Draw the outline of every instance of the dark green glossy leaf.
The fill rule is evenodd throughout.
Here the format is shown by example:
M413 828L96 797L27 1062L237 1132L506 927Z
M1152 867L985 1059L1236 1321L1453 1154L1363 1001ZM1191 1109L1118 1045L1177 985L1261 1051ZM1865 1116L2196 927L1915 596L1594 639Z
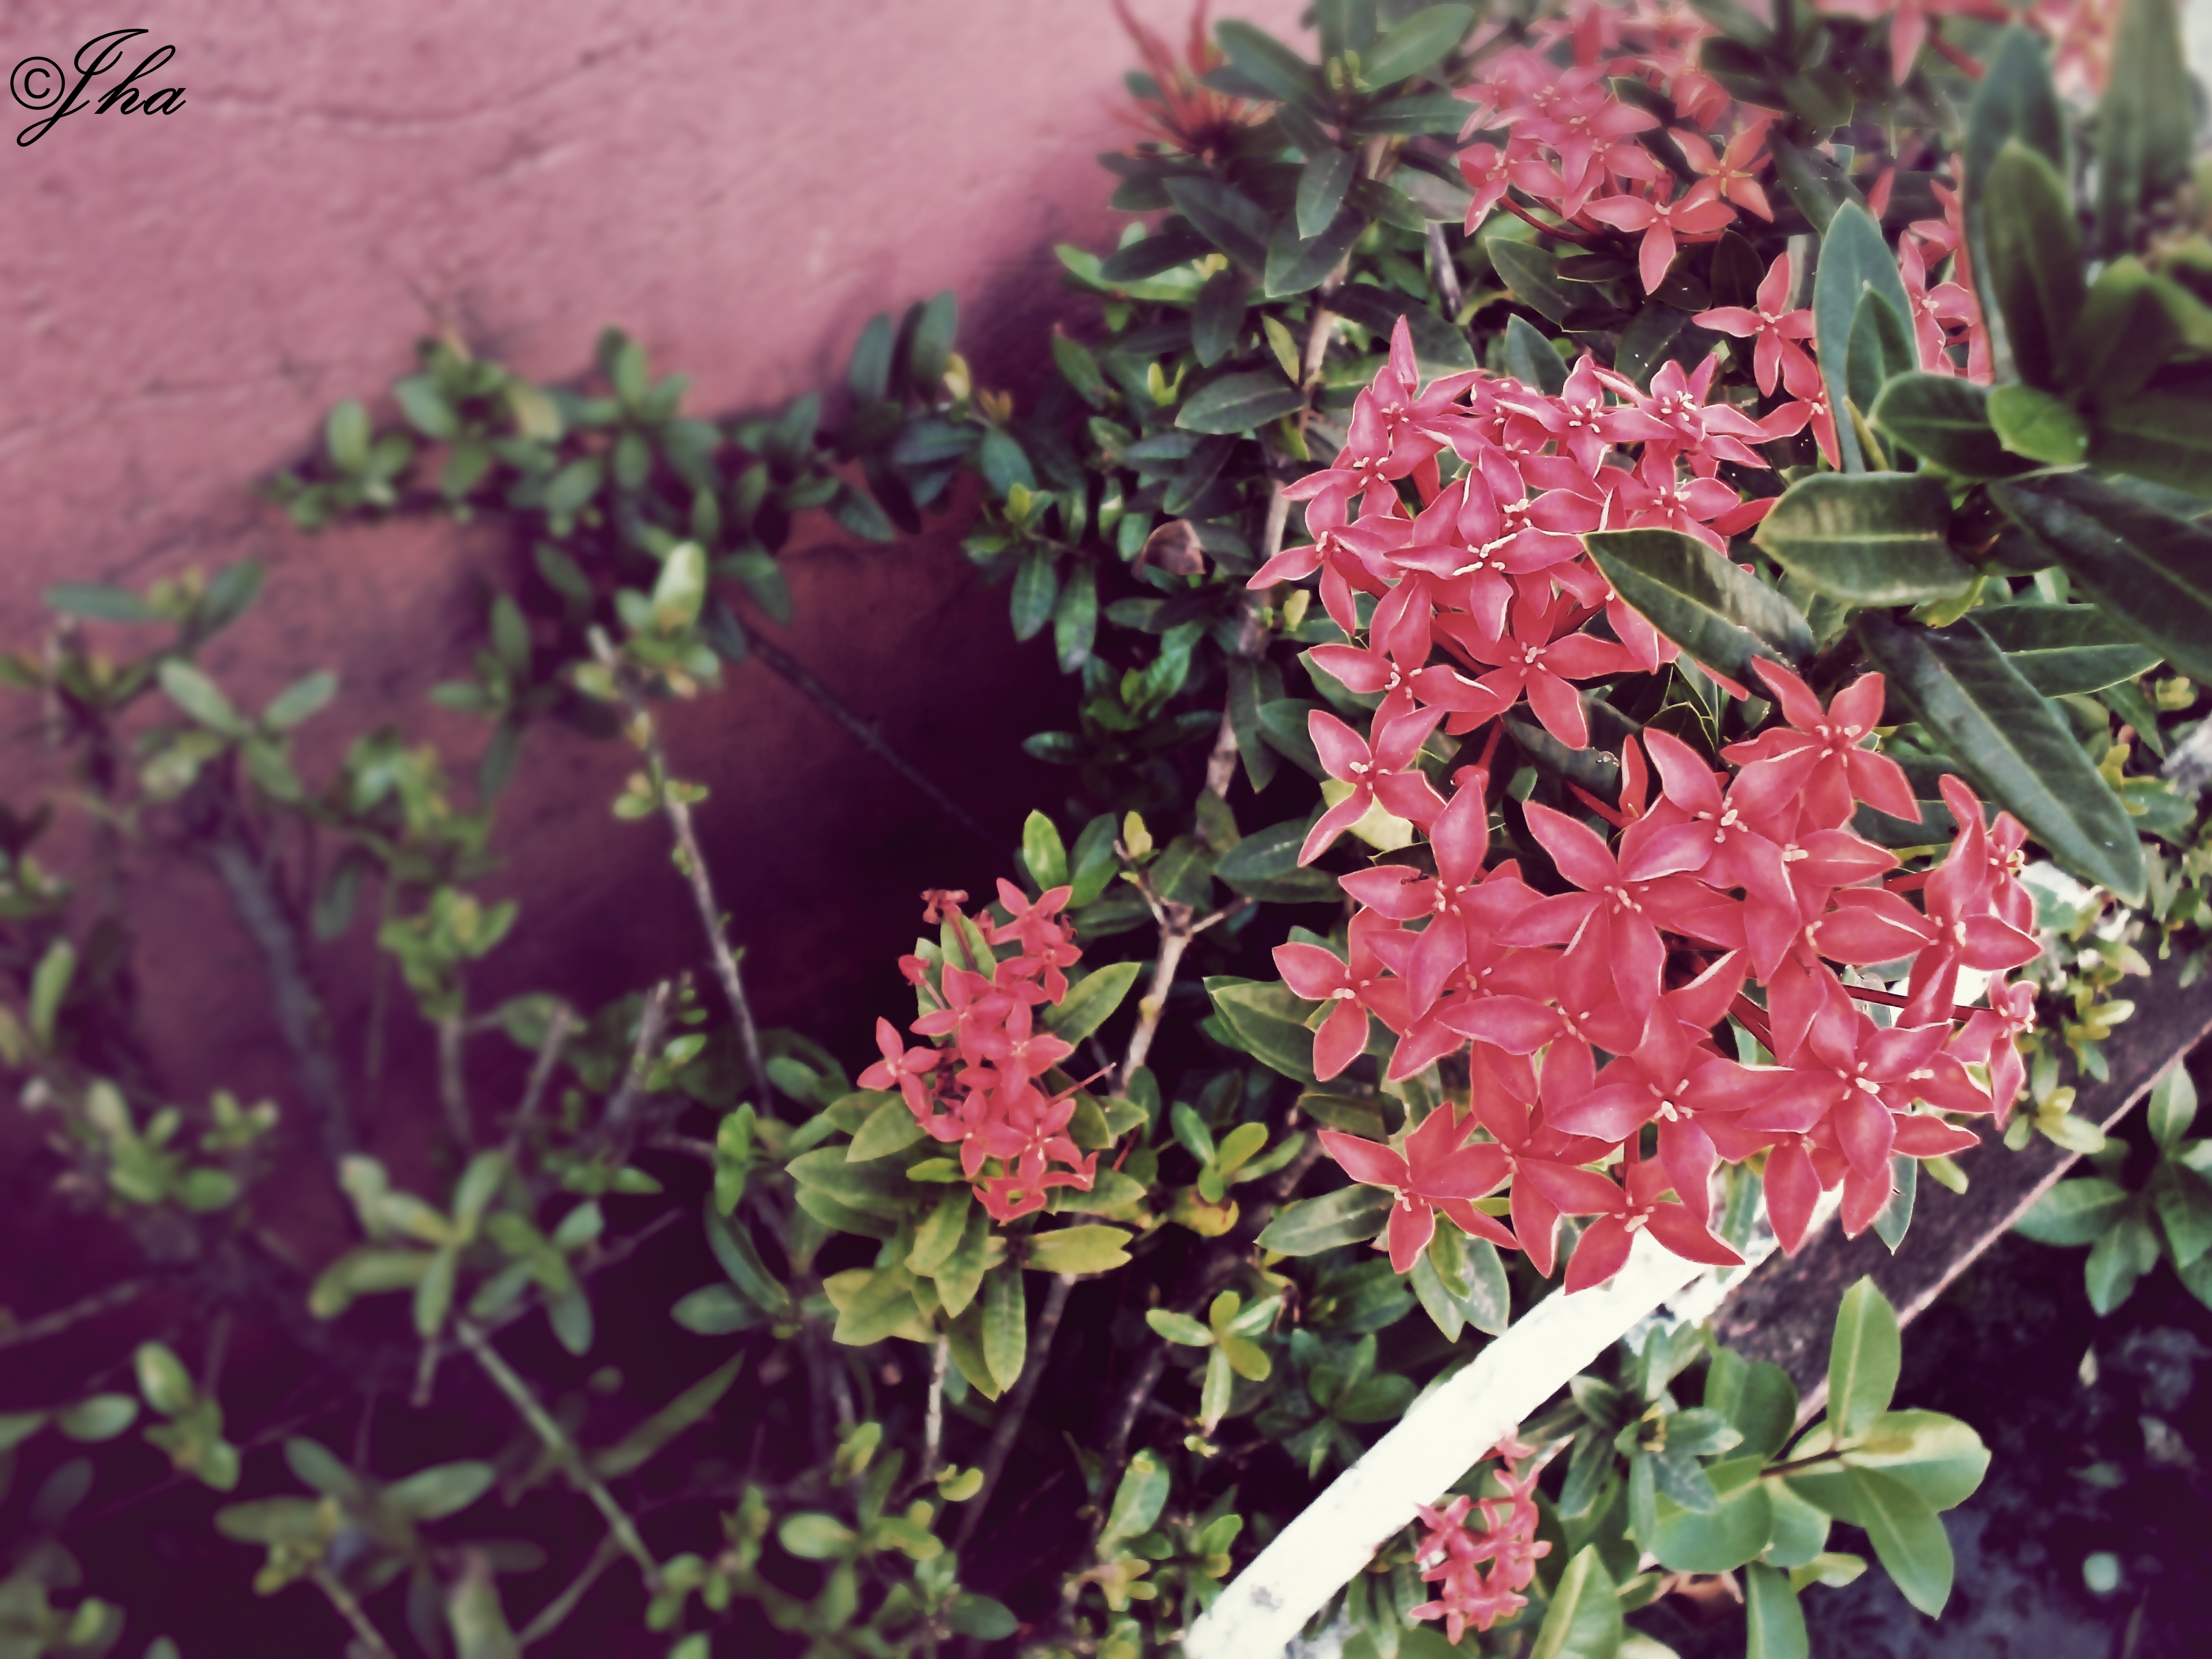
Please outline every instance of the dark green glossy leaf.
M1247 280L1242 273L1231 268L1214 274L1200 290L1192 316L1192 345L1201 368L1211 368L1229 354L1243 330L1247 313Z
M1334 902L1339 892L1335 878L1322 871L1298 868L1296 860L1309 827L1305 820L1291 820L1268 827L1241 838L1234 848L1222 856L1214 871L1216 877L1237 892L1264 902Z
M1643 529L1594 532L1586 538L1586 546L1621 599L1691 656L1735 679L1748 676L1750 660L1758 655L1798 665L1810 658L1814 646L1803 617L1775 588L1745 572L1701 541L1675 531Z
M1389 27L1360 58L1359 82L1364 88L1375 89L1388 86L1430 68L1463 40L1474 21L1475 8L1462 4L1443 4L1427 7Z
M1746 1569L1746 1659L1808 1659L1810 1647L1804 1613L1785 1571L1754 1563Z
M1594 1544L1583 1547L1562 1571L1528 1659L1614 1659L1622 1638L1622 1617L1615 1587Z
M2061 864L2084 878L2101 884L2130 903L2140 903L2145 879L2142 851L2132 821L2102 776L2093 768L2068 726L1971 619L1941 630L1899 624L1876 611L1861 616L1856 628L1869 656L1984 797L2014 812Z
M2100 1177L2076 1177L2060 1182L2045 1192L2013 1223L2014 1230L2032 1239L2048 1245L2075 1246L2091 1243L2108 1231L2126 1207L2130 1194L2115 1182Z
M1466 332L1436 314L1411 296L1363 281L1346 283L1328 298L1328 308L1387 340L1401 317L1406 321L1418 364L1424 376L1432 377L1466 371L1477 367Z
M1310 1006L1280 983L1248 981L1228 976L1209 976L1204 983L1218 1014L1245 1050L1279 1073L1310 1085L1316 1082L1311 1063L1314 1038L1304 1023Z
M1011 589L1010 604L1012 629L1017 640L1026 641L1039 633L1051 618L1059 594L1059 581L1054 550L1040 544L1024 559L1018 569Z
M1557 397L1562 392L1569 369L1548 342L1524 319L1516 314L1509 317L1503 339L1502 349L1504 372L1548 397Z
M1901 325L1914 314L1895 260L1877 222L1862 204L1846 202L1834 212L1822 237L1812 306L1818 339L1850 342L1863 295L1874 293L1890 306ZM1864 471L1855 433L1842 412L1851 394L1850 350L1825 352L1820 364L1832 408L1838 412L1837 435L1845 471Z
M1833 1431L1846 1440L1858 1437L1890 1405L1901 1363L1901 1346L1895 1310L1869 1278L1862 1278L1847 1291L1839 1305L1833 1327L1828 1369L1828 1419Z
M1816 230L1826 235L1838 210L1844 205L1856 205L1864 211L1864 197L1830 158L1797 145L1778 135L1769 140L1778 179L1790 200Z
M1304 407L1306 399L1303 391L1288 384L1277 371L1249 371L1228 374L1206 384L1186 401L1176 417L1177 427L1200 434L1241 434Z
M2097 115L2098 228L2100 244L2109 250L2125 246L2139 212L2188 176L2197 124L2180 8L2174 0L2124 0L2112 40L2111 64Z
M1267 262L1268 240L1274 228L1270 216L1250 198L1233 188L1207 178L1175 178L1167 181L1166 188L1184 216L1212 245L1249 270L1260 270Z
M1703 1573L1730 1572L1756 1558L1766 1547L1771 1534L1772 1512L1765 1486L1755 1478L1721 1494L1717 1508L1708 1515L1684 1509L1662 1492L1656 1497L1657 1527L1649 1547L1669 1571Z
M1528 243L1499 235L1485 242L1493 265L1516 300L1557 323L1563 321L1577 301L1560 283L1555 257Z
M1940 1614L1950 1593L1954 1571L1953 1552L1941 1521L1932 1508L1901 1480L1876 1470L1852 1468L1844 1475L1856 1508L1882 1566L1910 1603L1932 1618Z
M2014 138L1998 151L1982 191L1987 264L1986 284L1996 302L2014 366L2021 378L2033 386L2058 389L2067 383L2063 349L2086 301L2079 237L2065 181L2044 155Z
M1917 371L1919 361L1906 319L1888 300L1870 291L1861 294L1851 330L1848 350L1847 375L1852 403L1863 414L1871 410L1891 377Z
M1251 23L1231 18L1221 22L1215 30L1216 39L1230 63L1253 82L1264 88L1270 97L1295 104L1319 104L1323 91L1314 68L1296 52Z
M1881 434L1949 472L1968 478L1996 477L2029 470L2033 464L2005 450L1991 424L1988 410L1988 389L1955 376L1916 370L1891 378L1883 387L1870 412L1869 422Z
M2180 671L2199 679L2212 679L2212 530L2157 510L2110 483L2081 473L2009 481L1990 486L1991 497L2065 568L2075 582L2146 645L2158 650Z
M1950 501L1943 484L1922 474L1824 474L1802 478L1784 494L1759 527L1754 539L1780 566L1816 591L1855 605L1904 605L1959 593L1972 583L1974 573L1948 548Z
M1309 238L1301 235L1296 216L1286 215L1275 227L1265 250L1263 286L1267 297L1277 298L1304 293L1318 286L1334 272L1367 227L1369 220L1357 204L1348 204L1340 208L1322 230Z
M2115 617L2097 605L2017 603L1976 610L1972 617L2031 685L2047 697L2094 692L2149 672L2162 659L2160 653L2144 645Z
M2106 404L2100 411L2091 441L2090 459L2100 467L2130 474L2169 487L2201 495L2212 483L2212 398L2172 392L2144 392Z
M1301 173L1296 198L1296 222L1299 236L1309 239L1321 235L1335 219L1356 171L1356 160L1349 152L1332 146L1310 154Z

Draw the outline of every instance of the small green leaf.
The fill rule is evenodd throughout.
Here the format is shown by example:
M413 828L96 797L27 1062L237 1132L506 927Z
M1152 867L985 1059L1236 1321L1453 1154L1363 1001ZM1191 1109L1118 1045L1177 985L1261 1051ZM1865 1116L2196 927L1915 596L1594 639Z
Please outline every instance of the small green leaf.
M1359 57L1359 84L1370 91L1389 86L1430 68L1458 45L1472 27L1477 12L1474 7L1462 4L1441 4L1424 8L1394 25Z
M162 662L156 676L165 693L178 708L200 725L227 737L242 737L247 727L225 695L211 679L193 665L173 657Z
M167 619L163 612L124 588L106 585L67 583L48 586L42 598L48 608L61 613L107 622L128 623L157 623Z
M603 1479L614 1480L635 1471L684 1430L704 1419L728 1391L744 1363L744 1354L738 1353L678 1395L674 1400L648 1418L612 1447L593 1454L589 1461L592 1472Z
M1066 998L1047 1011L1042 1022L1047 1030L1071 1043L1079 1043L1098 1029L1118 1009L1141 971L1141 964L1124 962L1099 968L1070 988Z
M2197 1115L2198 1101L2193 1080L2185 1063L2176 1060L2150 1091L2147 1113L2148 1127L2162 1153L2171 1154L2190 1130Z
M274 730L285 731L299 726L328 704L338 687L336 675L327 671L320 671L301 678L270 702L264 712L263 723Z
M1804 1613L1787 1572L1754 1562L1747 1568L1745 1583L1747 1633L1746 1659L1808 1659L1810 1647Z
M1863 295L1871 292L1888 305L1901 326L1914 314L1893 254L1872 216L1858 203L1847 202L1835 211L1822 236L1812 307L1818 340L1848 343L1844 351L1823 350L1820 365L1829 393L1831 408L1838 411L1837 435L1845 472L1865 471L1855 431L1842 414L1850 397L1849 346Z
M158 1341L141 1344L133 1358L139 1389L149 1405L169 1418L177 1418L190 1410L197 1397L188 1372L173 1352Z
M2197 125L2180 7L2172 0L2124 0L2112 35L2112 60L2097 113L2098 240L2107 249L2124 247L2130 238L2137 212L2188 177Z
M139 1403L132 1395L117 1393L96 1394L62 1409L54 1418L55 1425L70 1439L87 1443L98 1443L112 1439L126 1431L137 1419Z
M1010 1264L987 1273L982 1293L982 1356L991 1375L1002 1391L1012 1387L1020 1376L1026 1358L1027 1332L1025 1299L1020 1270Z
M1997 152L1981 191L1987 284L1996 301L2017 372L2031 386L2061 390L2066 368L2062 354L2086 299L2079 236L2065 180L2044 155L2014 137Z
M1212 975L1204 985L1220 1018L1245 1050L1277 1072L1308 1085L1316 1082L1311 1066L1314 1036L1303 1022L1309 1006L1280 984Z
M345 399L332 407L326 417L325 427L325 452L334 470L352 477L362 473L368 465L371 429L365 407L356 399Z
M1854 1504L1884 1569L1910 1604L1931 1617L1939 1616L1948 1600L1954 1571L1953 1551L1942 1524L1934 1510L1902 1480L1877 1470L1852 1467L1844 1473Z
M1192 313L1192 348L1201 368L1212 368L1229 354L1242 333L1248 313L1247 278L1233 267L1210 276L1200 292Z
M1028 1264L1040 1271L1059 1273L1093 1273L1107 1272L1130 1261L1125 1247L1131 1235L1122 1230L1103 1224L1084 1224L1032 1235Z
M852 1530L829 1515L801 1511L786 1517L778 1528L778 1541L787 1553L801 1559L821 1560L838 1559L852 1549L858 1540Z
M465 1461L437 1465L420 1471L383 1489L380 1501L401 1515L416 1521L434 1521L465 1510L479 1499L493 1485L496 1473L489 1462Z
M1278 374L1265 371L1247 371L1222 376L1206 384L1186 400L1177 415L1176 426L1186 430L1214 434L1242 434L1305 407L1306 398L1302 389L1286 385Z
M1051 818L1043 813L1034 810L1024 823L1022 851L1026 871L1042 892L1068 884L1069 878L1067 858L1060 831Z
M1563 391L1568 369L1551 344L1522 318L1516 314L1509 317L1502 343L1505 372L1547 397L1558 397Z
M1543 315L1555 324L1562 322L1578 301L1576 295L1565 288L1558 274L1556 257L1522 241L1494 236L1485 242L1498 275L1506 283L1513 298Z
M663 562L651 597L651 612L654 628L665 634L676 632L690 626L697 619L706 594L707 565L704 551L696 542L685 541L672 550Z
M704 1336L723 1335L752 1328L768 1322L770 1316L726 1284L714 1282L682 1297L671 1309L671 1318L682 1328Z
M1528 1659L1613 1659L1622 1641L1623 1626L1616 1588L1600 1556L1596 1544L1584 1546L1562 1572Z
M1314 1199L1297 1200L1280 1208L1257 1241L1261 1248L1291 1256L1311 1255L1338 1246L1367 1243L1377 1236L1388 1218L1391 1202L1389 1193L1380 1188L1355 1184Z
M1778 563L1811 588L1853 605L1907 605L1961 592L1973 581L1973 572L1948 549L1950 505L1948 489L1929 476L1883 472L1861 475L1816 474L1801 479L1784 494L1759 527L1754 539Z
M78 957L74 947L66 938L54 939L42 954L33 975L27 1012L31 1031L40 1049L51 1054L54 1048L58 1017L75 974Z
M1152 1529L1164 1508L1170 1491L1170 1475L1152 1451L1144 1450L1133 1456L1119 1484L1097 1549L1102 1558L1110 1557L1114 1542L1136 1537Z
M1895 1310L1869 1278L1862 1278L1847 1291L1839 1305L1832 1333L1828 1371L1828 1415L1834 1431L1846 1442L1860 1436L1888 1406L1895 1388L1902 1356Z
M1145 1316L1151 1328L1166 1340L1183 1346L1202 1347L1212 1346L1213 1335L1209 1327L1194 1318L1164 1309L1155 1308L1147 1310Z
M1972 618L2029 684L2046 697L2095 692L2150 672L2162 659L2160 653L2144 645L2118 620L2099 605L2017 603L1977 608Z
M895 1097L873 1109L845 1150L848 1163L862 1163L890 1156L924 1138L926 1133L902 1097Z
M1331 146L1310 155L1301 172L1296 198L1296 219L1298 234L1308 240L1321 235L1336 216L1356 171L1356 159L1347 151Z

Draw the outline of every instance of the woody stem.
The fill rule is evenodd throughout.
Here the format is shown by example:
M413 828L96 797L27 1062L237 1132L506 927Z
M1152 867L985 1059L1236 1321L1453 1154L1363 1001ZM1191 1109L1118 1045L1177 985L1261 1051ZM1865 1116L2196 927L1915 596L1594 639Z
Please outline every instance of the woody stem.
M1875 1003L1892 1007L1903 1008L1909 1006L1909 999L1894 993L1846 983L1842 988L1848 995L1856 1000ZM1969 1018L1978 1011L1964 1006L1954 1004L1951 1010L1952 1018L1961 1020Z
M595 657L606 670L630 717L628 736L648 759L653 787L677 843L679 860L708 937L715 972L732 1009L741 1054L752 1085L770 1097L775 1091L767 1073L758 1033L706 866L698 846L687 803L681 799L672 775L656 723L603 630L593 628L589 637Z
M1741 1023L1771 1054L1774 1048L1771 1026L1765 1013L1742 994L1737 994L1730 1006L1729 1012Z
M1554 224L1541 220L1514 201L1509 194L1499 198L1499 204L1518 217L1543 233L1588 246L1591 245L1592 238L1587 234L1561 224Z
M998 1419L982 1464L982 1486L967 1505L955 1547L964 1550L981 1521L1048 1363L1051 1347L1075 1278L1072 1273L1055 1274L1036 1328L1029 1338L1025 1365Z

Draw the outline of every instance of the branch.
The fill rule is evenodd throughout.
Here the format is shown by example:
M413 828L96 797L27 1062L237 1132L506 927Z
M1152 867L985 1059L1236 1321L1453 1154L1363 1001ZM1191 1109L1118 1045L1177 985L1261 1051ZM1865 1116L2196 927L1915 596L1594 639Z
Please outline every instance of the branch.
M455 1320L456 1333L494 1382L507 1397L563 1469L572 1485L586 1495L606 1520L611 1537L640 1565L648 1592L658 1593L661 1569L643 1542L633 1522L601 1480L590 1471L575 1443L543 1407L527 1383L510 1368L483 1332L469 1319Z
M563 1621L605 1569L623 1553L622 1546L611 1533L605 1535L585 1567L553 1601L535 1615L515 1638L518 1652L551 1634Z
M944 1388L949 1363L949 1340L940 1334L933 1346L931 1378L927 1398L923 1454L918 1480L927 1485L937 1474L942 1443Z
M757 1030L693 829L689 806L675 791L657 726L603 630L594 627L589 637L596 658L607 671L630 716L629 736L647 757L656 792L677 843L679 860L708 936L714 964L736 1024L742 1058L755 1087L770 1097L776 1092L766 1070Z
M1463 297L1458 273L1439 222L1429 221L1425 227L1425 235L1437 283L1447 317L1456 317Z
M441 1017L436 1023L437 1046L441 1099L449 1133L464 1153L474 1148L474 1133L468 1106L464 1063L465 1035L463 1018L459 1013Z
M881 760L957 824L988 846L995 856L1003 858L1008 851L1002 839L890 746L873 725L862 720L781 647L755 631L748 633L751 651L764 665L819 707L872 754Z
M661 1046L673 984L665 979L650 988L641 1009L631 1056L617 1089L607 1103L596 1138L600 1146L620 1149L626 1139L639 1095L649 1077Z
M1126 1089L1135 1071L1144 1066L1164 1009L1165 1000L1188 943L1199 933L1248 907L1254 902L1249 897L1240 897L1193 925L1189 906L1163 900L1159 949L1152 982L1139 1005L1139 1019L1118 1076L1121 1087Z
M150 1279L133 1279L119 1282L80 1301L20 1325L0 1329L0 1350L40 1341L127 1304L153 1286Z
M1073 1273L1056 1273L1036 1327L1029 1338L1025 1366L1004 1409L1000 1411L982 1464L983 1481L977 1493L968 1504L954 1547L963 1550L979 1525L1048 1363L1051 1347L1074 1280Z
M577 1024L575 1015L566 1003L556 1004L549 1019L547 1030L535 1058L520 1105L510 1126L504 1151L510 1166L518 1163L525 1139L539 1110L566 1042Z
M352 1630L357 1642L376 1659L397 1659L397 1655L364 1611L360 1603L329 1569L319 1564L311 1570L312 1579Z

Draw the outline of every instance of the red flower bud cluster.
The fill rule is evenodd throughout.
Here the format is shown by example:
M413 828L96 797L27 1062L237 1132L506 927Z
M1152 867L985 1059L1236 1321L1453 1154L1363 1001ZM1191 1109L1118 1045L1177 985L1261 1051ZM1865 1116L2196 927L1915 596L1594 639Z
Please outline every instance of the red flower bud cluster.
M876 1035L883 1057L858 1079L861 1088L900 1091L921 1127L939 1142L959 1145L962 1170L993 1219L1004 1223L1041 1209L1055 1186L1090 1190L1098 1154L1082 1155L1066 1131L1074 1112L1073 1088L1049 1094L1039 1082L1073 1050L1072 1044L1038 1028L1036 1009L1064 1000L1069 988L1064 970L1080 959L1072 921L1059 915L1072 890L1060 886L1030 902L1010 881L997 884L1003 922L987 910L970 919L960 910L966 894L937 890L925 895L927 921L948 922L967 965L950 955L934 965L916 955L901 958L901 969L917 989L924 1012L908 1028L936 1045L907 1049L896 1026L879 1018ZM997 960L995 949L1012 943L1016 954Z
M1509 1437L1486 1455L1498 1457L1504 1496L1479 1500L1462 1494L1439 1510L1423 1505L1417 1511L1428 1530L1419 1544L1416 1559L1423 1580L1441 1586L1436 1599L1408 1609L1413 1620L1443 1620L1448 1641L1456 1645L1468 1626L1480 1632L1527 1605L1527 1598L1517 1593L1533 1581L1537 1560L1550 1552L1551 1544L1535 1540L1540 1516L1533 1495L1540 1470L1519 1468L1519 1461L1534 1456L1534 1450ZM1470 1511L1480 1516L1480 1528L1467 1524Z

